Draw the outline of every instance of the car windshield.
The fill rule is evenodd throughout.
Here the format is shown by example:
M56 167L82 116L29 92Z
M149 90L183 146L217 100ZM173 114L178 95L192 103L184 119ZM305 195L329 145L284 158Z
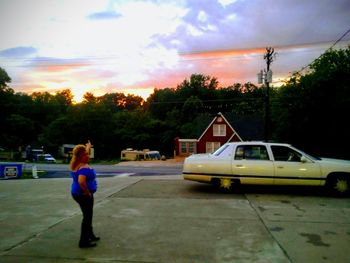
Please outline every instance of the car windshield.
M321 158L319 157L315 157L302 151L298 149L298 151L304 155L305 156L313 160L321 160Z
M229 144L225 144L222 146L214 152L212 154L216 156L219 156L220 155L227 150L229 150L229 146L230 146Z

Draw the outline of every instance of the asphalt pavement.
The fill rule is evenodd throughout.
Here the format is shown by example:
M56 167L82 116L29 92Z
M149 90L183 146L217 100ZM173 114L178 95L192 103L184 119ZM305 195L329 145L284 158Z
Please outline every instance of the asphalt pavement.
M105 177L128 176L145 176L168 175L181 174L182 171L183 159L177 160L179 159L171 159L164 161L135 161L121 162L117 164L92 164L97 173L98 177ZM42 171L46 172L40 176L43 178L69 178L71 177L69 168L68 164L56 164L34 163L23 163L23 169L29 171L35 166L37 170Z
M229 194L222 193L207 185L183 180L180 175L139 177L135 176L98 178L99 188L95 196L94 225L95 233L101 237L96 248L80 249L78 245L81 217L81 212L71 197L69 191L71 180L67 178L53 179L0 180L0 262L126 262L177 262L181 263L226 262L259 262L263 263L280 262L316 262L350 262L350 207L349 198L335 198L324 196L317 190L311 193L308 189L277 190L273 188L248 188Z

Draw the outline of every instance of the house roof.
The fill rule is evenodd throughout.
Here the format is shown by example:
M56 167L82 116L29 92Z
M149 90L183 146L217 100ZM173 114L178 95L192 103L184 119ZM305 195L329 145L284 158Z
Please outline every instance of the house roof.
M221 114L227 121L235 131L236 131L243 141L264 140L264 121L262 116L256 115L238 115L230 112L228 113L219 113L214 115L212 114L202 114L198 116L195 120L196 125L197 129L196 130L196 135L198 139L209 126L213 122L214 118Z
M221 116L224 120L229 126L233 132L232 138L235 135L242 140L238 133L237 132L231 125L230 123L220 111L212 120L210 124L207 127L199 138L198 140L200 141L202 137L207 131L211 125L215 122L216 118L220 116L220 118Z

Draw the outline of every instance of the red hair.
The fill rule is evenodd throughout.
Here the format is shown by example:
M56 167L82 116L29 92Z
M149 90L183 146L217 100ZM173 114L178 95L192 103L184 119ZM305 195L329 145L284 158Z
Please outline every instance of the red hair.
M75 171L79 164L82 163L82 158L87 151L86 150L86 146L80 144L75 146L72 152L72 158L70 162L70 169L73 171Z

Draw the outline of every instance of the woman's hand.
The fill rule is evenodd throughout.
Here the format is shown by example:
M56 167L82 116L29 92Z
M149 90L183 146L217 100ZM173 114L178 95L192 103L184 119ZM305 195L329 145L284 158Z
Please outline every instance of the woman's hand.
M79 175L78 178L78 182L80 186L83 191L83 194L89 197L93 196L92 195L88 188L86 181L86 176L84 175Z
M85 144L87 153L90 154L90 150L92 146L91 142L90 141L89 139L88 142Z

